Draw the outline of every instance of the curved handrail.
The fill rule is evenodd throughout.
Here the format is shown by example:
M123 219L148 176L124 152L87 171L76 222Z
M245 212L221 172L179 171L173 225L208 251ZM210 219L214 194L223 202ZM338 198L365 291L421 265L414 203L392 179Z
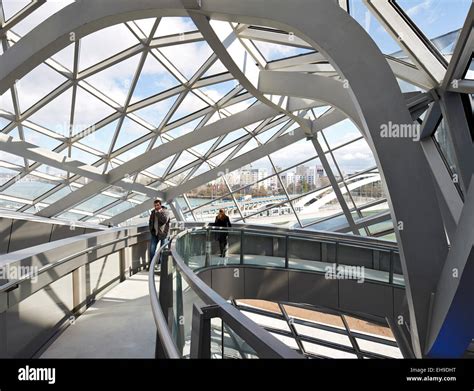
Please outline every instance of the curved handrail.
M153 316L156 324L159 338L166 353L169 358L180 358L180 355L168 330L168 324L160 305L156 287L154 271L156 262L164 248L169 244L174 237L173 236L157 249L154 256L151 261L149 268L149 293Z
M229 228L223 227L204 225L201 229L222 230L228 232L239 231L243 230L247 233L275 234L286 235L297 238L313 239L330 242L337 242L341 244L347 244L359 246L363 245L364 248L389 250L398 252L398 247L397 243L376 238L335 232L317 231L312 231L297 229L291 229L275 227L241 224Z

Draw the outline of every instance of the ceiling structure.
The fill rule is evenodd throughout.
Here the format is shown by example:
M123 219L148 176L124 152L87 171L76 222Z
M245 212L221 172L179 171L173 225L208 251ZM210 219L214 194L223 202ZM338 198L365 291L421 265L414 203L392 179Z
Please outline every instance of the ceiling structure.
M110 224L130 223L149 209L151 199L159 197L171 202L173 212L188 220L205 219L223 199L237 221L255 221L275 208L275 203L255 209L240 197L251 184L232 185L229 178L235 170L248 164L265 169L255 185L277 183L278 205L287 207L290 221L296 226L394 238L388 204L383 193L364 203L356 198L356 191L348 191L349 183L378 169L354 109L341 83L341 76L321 53L294 33L261 26L211 20L210 26L235 63L254 62L267 73L267 81L261 79L258 92L248 90L222 62L220 56L209 44L209 32L197 27L191 17L165 17L133 20L108 27L76 40L72 35L70 45L52 56L17 81L1 96L0 119L2 153L0 187L0 208L43 216ZM377 43L398 80L413 118L421 123L433 97L431 92L441 84L469 7L469 1L461 2L454 21L434 31L420 16L425 2L409 4L405 1L383 5L376 1L340 1L339 5L361 24ZM0 9L2 53L17 44L25 34L71 2L21 1L3 1ZM319 76L320 101L306 97L290 97L282 104L284 92L275 90L276 82L291 73ZM328 181L296 193L285 180L288 173L302 165L322 166ZM332 187L338 201L326 216L306 216L297 206L299 199ZM218 190L204 202L197 202L192 190L207 183ZM315 145L306 141L308 134L303 128L309 120L320 128ZM445 137L440 130L437 137L449 163L452 155ZM441 5L441 11L447 12L447 5ZM447 167L455 171L455 163Z

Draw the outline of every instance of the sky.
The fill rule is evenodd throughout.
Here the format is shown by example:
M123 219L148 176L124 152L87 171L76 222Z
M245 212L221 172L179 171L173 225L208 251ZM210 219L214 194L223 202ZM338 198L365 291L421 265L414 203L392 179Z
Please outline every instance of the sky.
M403 10L417 25L424 34L430 39L437 37L462 27L471 4L471 0L397 0L398 4ZM362 0L350 0L350 8L352 16L359 22L374 40L384 54L390 54L399 51L400 48L396 41L386 32L377 20L368 10Z

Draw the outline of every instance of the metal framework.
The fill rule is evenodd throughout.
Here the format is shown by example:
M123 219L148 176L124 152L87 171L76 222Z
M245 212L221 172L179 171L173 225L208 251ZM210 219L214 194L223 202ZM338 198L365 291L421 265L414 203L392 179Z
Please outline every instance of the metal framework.
M318 2L302 0L298 12L289 15L284 6L268 1L265 15L259 2L222 0L116 1L107 6L78 0L69 5L33 0L18 8L0 0L0 208L43 216L108 224L125 224L148 210L152 198L159 197L168 202L176 219L198 220L209 204L226 199L240 221L254 221L275 206L287 206L296 226L309 228L330 220L344 219L332 229L358 234L395 236L400 245L407 288L413 346L417 356L427 355L445 334L438 332L455 319L448 314L449 303L437 299L437 290L446 291L446 297L454 297L459 285L440 281L447 262L468 266L472 260L465 251L452 252L470 234L459 230L461 223L468 228L473 167L473 82L467 71L472 68L474 8L472 4L458 33L429 40L398 1L364 0L368 19L373 15L402 51L384 54L358 23L349 1ZM291 171L308 162L321 164L328 182L294 196L286 179ZM327 188L334 192L338 205L330 216L306 219L297 202L307 194L319 194ZM361 172L379 172L385 195L360 204L349 189ZM280 191L273 205L258 209L238 197L245 188L263 183L273 182ZM242 186L232 184L229 173L263 159L272 172ZM420 140L381 137L380 128L388 123L403 126L421 125ZM352 173L344 173L344 152L369 151L370 163ZM196 188L219 186L220 192L203 205L195 205ZM278 152L291 156L291 164L281 168ZM411 86L411 91L401 95L396 78ZM449 40L450 52L440 51L439 40ZM301 145L313 151L295 160ZM320 15L318 24L303 15ZM118 39L106 41L107 34ZM423 270L424 280L417 280Z

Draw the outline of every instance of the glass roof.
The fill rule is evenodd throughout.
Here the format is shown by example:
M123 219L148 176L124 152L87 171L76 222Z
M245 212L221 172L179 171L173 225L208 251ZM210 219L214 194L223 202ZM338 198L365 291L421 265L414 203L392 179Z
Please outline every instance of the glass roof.
M151 199L173 188L177 205L186 219L210 221L219 207L225 207L234 220L303 227L346 230L348 222L388 212L387 202L372 152L356 125L348 119L334 123L321 131L317 139L324 156L319 156L312 143L307 141L297 122L298 117L317 121L333 112L332 108L315 102L297 110L258 117L261 98L248 92L225 67L191 19L186 16L133 20L108 27L86 36L60 51L17 81L0 99L0 131L14 140L26 142L25 148L39 147L55 154L47 156L41 150L25 158L20 152L0 152L0 209L100 223L128 224L137 222L149 206ZM239 67L249 59L263 68L308 73L333 78L340 77L329 62L305 41L291 33L270 28L211 20L211 26ZM402 10L416 29L449 60L471 2L467 0L440 0L398 1L393 6ZM74 1L34 1L4 0L0 4L0 17L7 29L0 46L2 54L50 16ZM362 0L348 0L348 12L367 32L386 56L401 58L401 63L424 73L389 29ZM362 223L359 234L392 238L393 227L389 219L384 223ZM426 90L405 74L396 74L403 92ZM90 195L86 190L94 180L104 185L99 194ZM339 188L350 214L345 214L333 186ZM67 163L55 168L49 157L55 155ZM68 197L73 191L81 195L80 202L70 203ZM121 177L112 184L106 178L118 172ZM276 143L281 136L288 140L283 148ZM235 127L232 120L235 116L242 125Z

